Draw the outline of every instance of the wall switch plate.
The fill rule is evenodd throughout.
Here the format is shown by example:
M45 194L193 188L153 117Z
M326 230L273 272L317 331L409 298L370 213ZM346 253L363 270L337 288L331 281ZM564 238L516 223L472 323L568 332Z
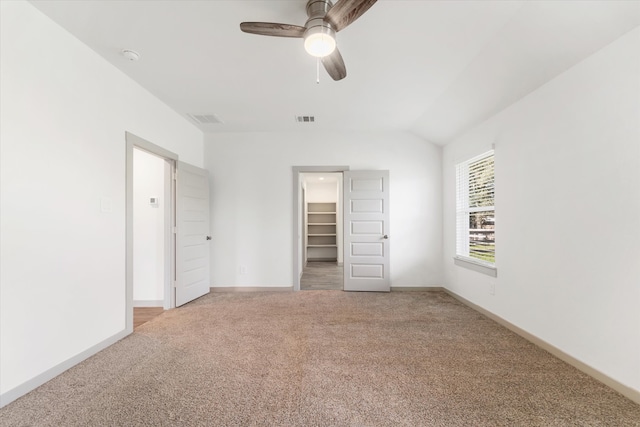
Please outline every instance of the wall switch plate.
M100 202L100 209L102 213L110 213L113 211L112 200L111 198L105 197L101 197Z
M496 286L495 283L490 283L489 291L490 295L495 295Z

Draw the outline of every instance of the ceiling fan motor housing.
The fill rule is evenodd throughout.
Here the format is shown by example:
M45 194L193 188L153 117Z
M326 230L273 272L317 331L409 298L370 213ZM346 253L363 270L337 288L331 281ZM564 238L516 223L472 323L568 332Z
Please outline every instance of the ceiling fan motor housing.
M328 11L333 5L330 0L309 0L307 3L306 8L308 19L305 25L306 30L304 34L305 46L314 38L326 36L333 42L333 48L335 48L336 32L329 23L324 20L324 18ZM324 56L324 54L319 54L315 56Z
M308 0L306 7L306 11L309 19L318 18L323 18L331 7L334 6L330 0Z

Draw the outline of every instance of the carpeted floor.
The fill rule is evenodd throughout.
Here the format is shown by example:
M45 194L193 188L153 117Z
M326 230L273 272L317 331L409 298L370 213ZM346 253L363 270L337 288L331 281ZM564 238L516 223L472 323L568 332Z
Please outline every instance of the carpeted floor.
M338 291L213 293L177 310L170 310L138 328L135 333L0 410L1 426L450 426L640 426L640 406L627 399L441 292L346 293Z

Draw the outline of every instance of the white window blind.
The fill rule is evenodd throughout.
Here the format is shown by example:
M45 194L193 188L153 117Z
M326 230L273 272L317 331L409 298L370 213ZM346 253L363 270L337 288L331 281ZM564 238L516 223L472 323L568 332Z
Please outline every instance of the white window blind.
M469 258L476 262L495 266L495 216L494 195L495 191L494 178L494 158L493 151L491 151L456 165L456 256L464 258Z

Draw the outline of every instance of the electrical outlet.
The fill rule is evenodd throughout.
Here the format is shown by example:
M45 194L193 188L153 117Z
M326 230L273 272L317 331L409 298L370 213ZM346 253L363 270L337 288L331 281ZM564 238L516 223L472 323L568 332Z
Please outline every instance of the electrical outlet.
M239 274L242 275L246 274L247 273L247 269L246 266L242 265L240 265L238 269Z

